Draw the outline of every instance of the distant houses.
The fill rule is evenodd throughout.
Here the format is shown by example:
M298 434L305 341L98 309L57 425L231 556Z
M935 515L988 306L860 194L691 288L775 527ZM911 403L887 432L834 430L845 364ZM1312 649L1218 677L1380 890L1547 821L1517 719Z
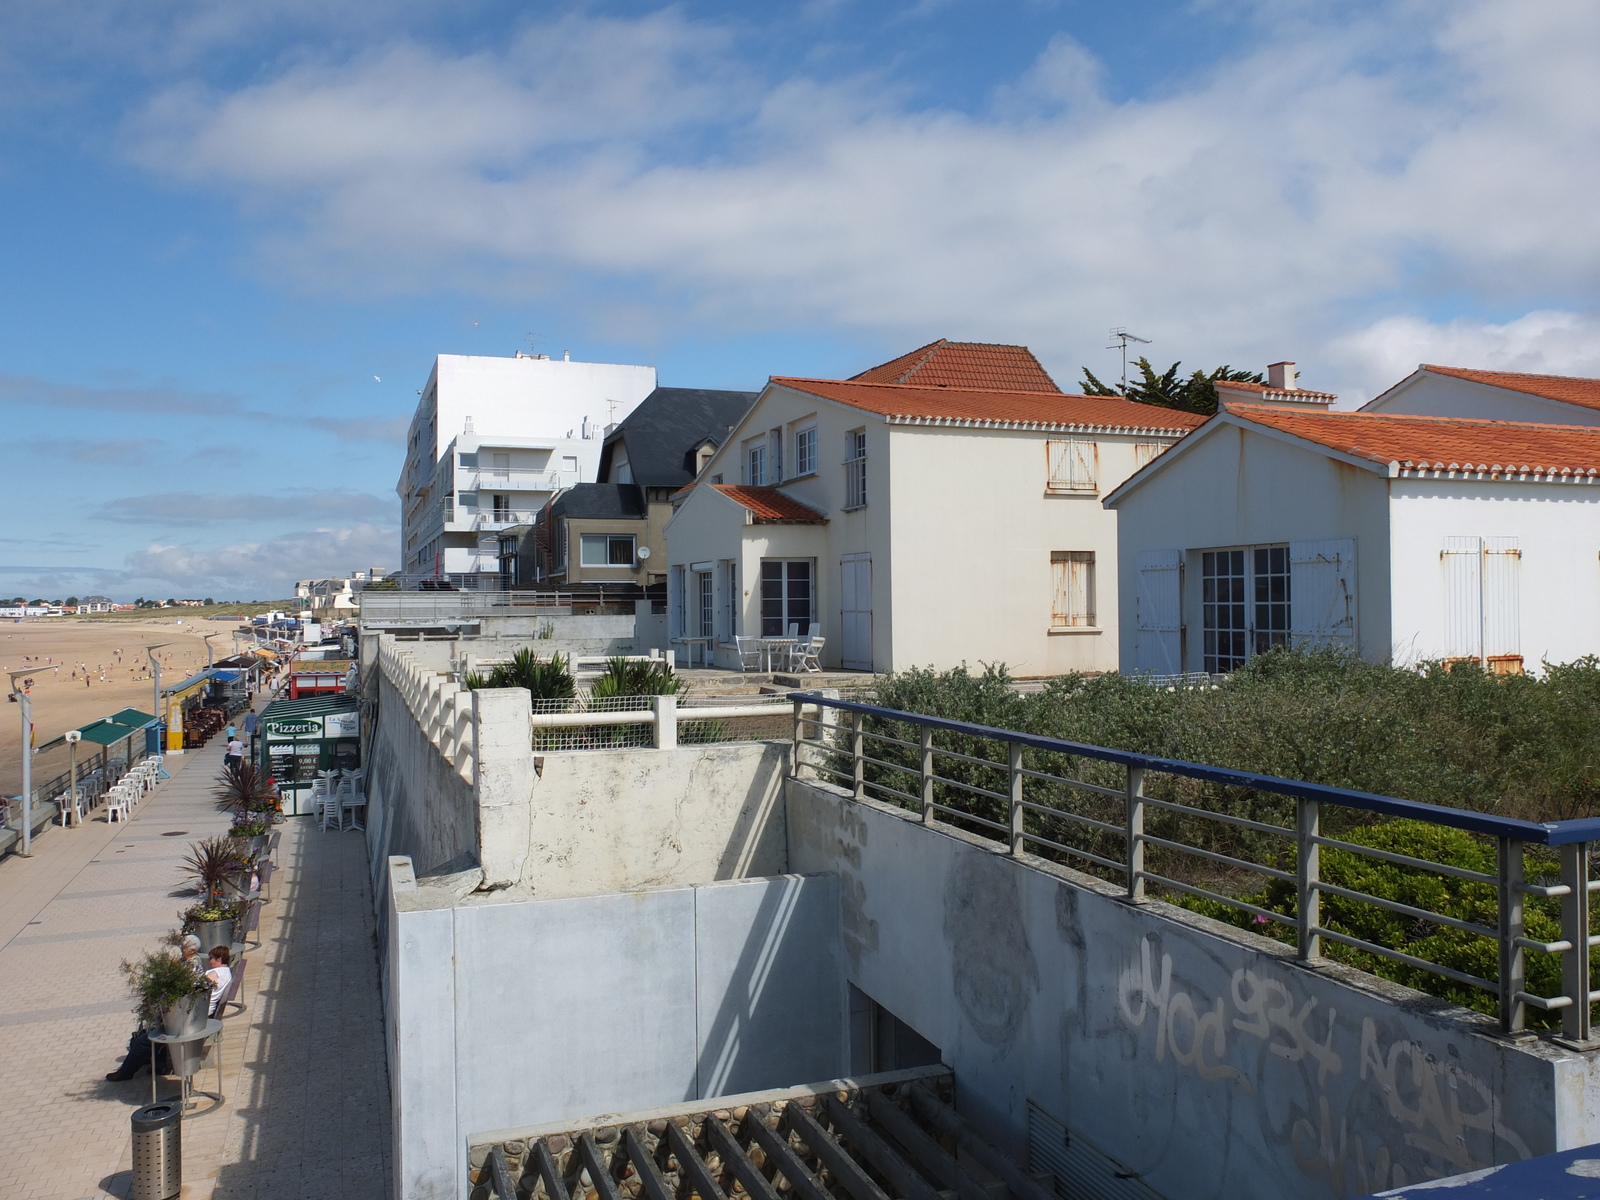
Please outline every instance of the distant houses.
M1122 670L1135 673L1227 672L1278 645L1335 645L1373 661L1465 660L1508 674L1600 651L1600 381L1424 365L1356 413L1289 411L1285 405L1233 403L1105 499L1118 516Z
M683 656L729 668L771 663L756 641L817 631L824 639L822 666L866 671L1003 662L1024 676L1116 669L1117 659L1116 516L1098 501L1204 419L1198 416L1114 398L1063 394L1026 347L940 341L844 381L773 377L747 414L681 493L667 531L670 636Z

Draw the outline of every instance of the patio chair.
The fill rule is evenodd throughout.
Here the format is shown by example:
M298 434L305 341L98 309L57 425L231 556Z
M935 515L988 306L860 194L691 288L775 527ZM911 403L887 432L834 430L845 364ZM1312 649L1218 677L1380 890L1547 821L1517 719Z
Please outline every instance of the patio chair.
M242 956L230 963L232 975L228 988L224 992L209 1015L215 1019L225 1019L227 1007L233 1006L238 1012L243 1012L246 1006L238 997L241 991L248 959Z
M760 669L761 663L761 652L760 639L754 637L740 636L735 635L734 641L742 673Z
M365 831L364 815L367 803L367 798L364 792L348 788L339 795L342 813L349 813L349 823L346 828L358 831Z
M341 797L337 791L329 791L320 798L320 825L323 832L328 831L330 824L342 832L343 826L341 804Z
M107 824L119 820L125 823L131 815L132 801L128 791L123 785L119 784L112 787L108 794L107 805Z
M826 639L818 635L805 642L799 643L792 649L790 661L790 671L821 672L820 655Z

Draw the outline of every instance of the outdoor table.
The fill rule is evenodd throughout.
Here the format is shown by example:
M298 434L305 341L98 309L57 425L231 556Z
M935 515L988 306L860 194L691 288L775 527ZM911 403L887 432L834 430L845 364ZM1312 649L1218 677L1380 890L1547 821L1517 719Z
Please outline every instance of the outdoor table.
M772 670L772 656L774 650L781 650L786 661L789 651L800 639L792 637L763 637L757 641L762 651L764 663L763 670L769 674Z
M688 648L687 653L689 661L687 665L693 666L695 656L694 652L697 644L700 648L700 660L702 666L710 666L712 649L715 639L711 637L697 637L681 636L672 638L672 642L685 644Z
M199 1072L199 1061L203 1053L203 1043L220 1034L222 1027L221 1019L208 1018L205 1029L201 1032L187 1035L170 1035L163 1033L151 1033L147 1035L152 1043L169 1045L172 1049L174 1073L181 1076L181 1099L186 1111L191 1095L196 1094L190 1087L190 1079ZM219 1046L216 1058L218 1088L216 1093L198 1092L198 1094L214 1098L220 1105L223 1101L222 1086L222 1058ZM157 1103L158 1075L152 1054L151 1071L152 1086L151 1103ZM180 1057L184 1060L183 1065L189 1065L187 1060L192 1053L195 1059L195 1069L187 1073L179 1071ZM201 1043L190 1051L188 1047L193 1043Z

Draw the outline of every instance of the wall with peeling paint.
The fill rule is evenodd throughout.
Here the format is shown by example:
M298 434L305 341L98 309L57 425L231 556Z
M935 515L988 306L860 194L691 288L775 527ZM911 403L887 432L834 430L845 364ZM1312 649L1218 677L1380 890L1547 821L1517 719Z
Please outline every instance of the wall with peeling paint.
M1287 947L1162 903L1131 905L1111 886L1031 857L1010 859L997 844L921 823L903 810L851 799L829 784L790 781L786 788L790 871L838 873L844 953L849 981L936 1045L956 1075L959 1106L999 1143L1026 1157L1031 1106L1035 1136L1058 1121L1069 1132L1061 1152L1083 1180L1104 1180L1098 1200L1152 1192L1176 1200L1267 1200L1351 1197L1600 1140L1600 1070L1594 1056L1535 1039L1504 1041L1486 1018L1341 967L1300 967Z

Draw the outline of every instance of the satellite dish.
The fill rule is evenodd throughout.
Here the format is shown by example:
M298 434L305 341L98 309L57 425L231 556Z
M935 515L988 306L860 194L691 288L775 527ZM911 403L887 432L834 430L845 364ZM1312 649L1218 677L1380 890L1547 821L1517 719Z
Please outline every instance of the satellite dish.
M638 548L637 555L639 559L648 559L651 554L650 548L646 546Z

